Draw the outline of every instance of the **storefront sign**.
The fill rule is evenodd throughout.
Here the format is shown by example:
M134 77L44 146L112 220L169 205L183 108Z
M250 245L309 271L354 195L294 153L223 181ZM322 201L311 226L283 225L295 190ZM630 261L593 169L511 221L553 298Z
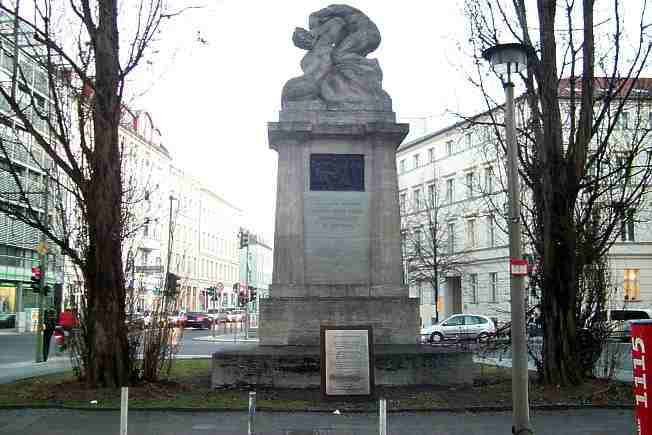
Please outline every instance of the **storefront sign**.
M652 418L650 410L651 403L650 390L648 384L651 380L652 372L652 321L637 321L632 323L631 331L632 349L633 377L633 382L635 406L635 421L638 435L652 435Z

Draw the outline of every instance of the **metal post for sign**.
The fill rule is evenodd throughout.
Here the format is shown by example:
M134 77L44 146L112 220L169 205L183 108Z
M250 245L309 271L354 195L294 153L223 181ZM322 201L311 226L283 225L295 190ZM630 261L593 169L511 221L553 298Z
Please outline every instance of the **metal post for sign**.
M387 424L386 403L386 399L382 398L380 398L379 403L379 435L387 435Z
M127 435L128 419L128 387L121 387L121 404L120 427L120 435Z
M254 434L254 422L256 403L256 392L249 392L249 398L248 421L248 435Z

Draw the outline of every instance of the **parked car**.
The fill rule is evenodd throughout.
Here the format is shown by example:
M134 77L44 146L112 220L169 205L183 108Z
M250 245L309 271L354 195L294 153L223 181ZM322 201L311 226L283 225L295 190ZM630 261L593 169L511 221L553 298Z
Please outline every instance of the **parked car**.
M15 321L16 315L12 313L0 313L0 328L15 328Z
M240 322L244 321L245 317L245 311L243 310L239 310L235 309L237 310L233 310L228 313L227 314L227 322Z
M652 309L611 309L600 312L599 320L605 322L605 325L610 332L609 337L616 340L620 340L627 343L631 338L631 321L638 320L652 319Z
M432 343L436 343L445 340L463 340L467 339L476 340L480 340L484 337L487 337L496 332L496 328L494 323L488 316L473 314L455 314L438 323L422 329L421 336L424 340Z
M212 323L212 319L208 315L207 313L199 312L187 312L185 315L184 327L190 327L204 329L210 329Z
M186 318L185 317L185 313L181 311L176 311L172 313L168 318L169 323L175 326L183 326L185 322Z
M208 317L210 317L214 323L223 323L227 321L227 314L224 310L220 309L209 309L207 313Z

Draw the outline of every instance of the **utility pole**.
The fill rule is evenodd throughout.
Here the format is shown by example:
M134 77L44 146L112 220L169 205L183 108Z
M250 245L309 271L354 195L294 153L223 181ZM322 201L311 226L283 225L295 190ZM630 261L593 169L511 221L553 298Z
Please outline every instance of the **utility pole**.
M170 272L171 258L172 253L173 229L172 223L173 207L173 202L176 198L171 195L169 197L170 206L169 209L168 234L167 257L163 289L164 293L167 291L168 281L168 277Z
M249 279L249 275L250 271L249 266L249 247L250 237L247 237L246 252L246 268L245 285L246 289L247 301L245 307L245 339L249 339L249 316L250 298Z

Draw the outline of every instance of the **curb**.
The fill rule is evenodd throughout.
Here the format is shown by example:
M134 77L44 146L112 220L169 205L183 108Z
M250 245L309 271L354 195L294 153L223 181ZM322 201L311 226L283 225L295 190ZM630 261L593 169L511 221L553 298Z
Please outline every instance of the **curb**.
M472 407L414 408L388 409L387 413L420 413L427 412L450 413L476 413L501 412L512 412L512 406L470 406ZM547 405L534 405L529 407L530 411L555 411L578 410L635 410L634 405L590 405L568 404L551 404ZM50 404L43 405L0 405L0 410L33 410L50 409L84 411L120 411L120 407L101 407L73 406ZM130 407L128 411L147 412L156 412L203 413L212 412L216 413L223 412L239 412L246 413L248 409L235 407L218 409L202 408L154 407ZM284 410L272 409L263 406L255 408L257 412L281 413L294 413L298 412L313 413L332 413L334 410L314 409L307 408L303 409ZM358 414L373 413L373 410L345 410L340 413Z
M209 336L205 337L198 337L192 338L192 341L213 342L237 343L256 343L260 341L257 339L251 339L238 338L237 340L224 338L213 338Z

